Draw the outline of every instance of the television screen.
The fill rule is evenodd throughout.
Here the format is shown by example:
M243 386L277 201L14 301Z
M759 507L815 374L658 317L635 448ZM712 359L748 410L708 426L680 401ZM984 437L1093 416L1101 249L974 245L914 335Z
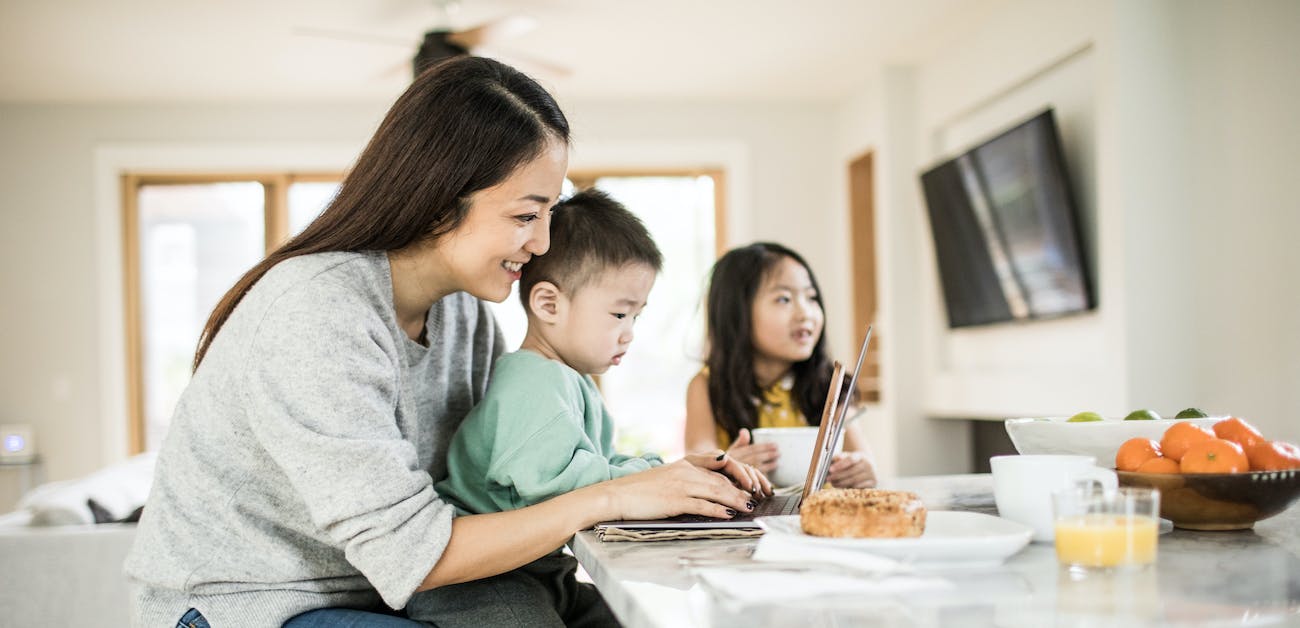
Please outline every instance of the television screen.
M953 328L1016 320L1047 318L1089 310L1095 306L1078 227L1078 213L1074 204L1053 114L1050 109L955 158L922 173L921 180L932 231L949 324Z

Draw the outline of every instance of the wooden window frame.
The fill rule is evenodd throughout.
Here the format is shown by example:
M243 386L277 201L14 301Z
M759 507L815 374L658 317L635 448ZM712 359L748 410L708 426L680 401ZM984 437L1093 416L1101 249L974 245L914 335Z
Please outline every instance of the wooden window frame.
M120 176L122 195L122 238L124 291L125 343L127 402L127 444L129 456L145 452L146 444L144 399L145 394L143 351L142 290L140 273L139 194L142 187L149 185L180 185L257 182L264 186L264 249L268 254L287 239L289 219L288 192L292 184L298 183L343 181L343 172L233 172L211 173L127 172Z
M855 333L864 333L868 324L874 324L878 319L878 284L876 242L874 153L869 151L850 160L847 168L850 216L851 262L854 326ZM860 400L868 402L879 402L881 398L880 365L881 334L879 329L874 329L872 344L864 361L863 370L857 385ZM860 344L862 338L858 337L853 345Z

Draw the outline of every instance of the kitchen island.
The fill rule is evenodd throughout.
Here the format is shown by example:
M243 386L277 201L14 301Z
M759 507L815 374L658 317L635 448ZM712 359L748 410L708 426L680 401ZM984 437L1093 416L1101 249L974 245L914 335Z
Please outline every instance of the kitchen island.
M1300 626L1300 508L1298 504L1246 531L1198 532L1162 525L1156 565L1128 573L1090 573L1080 577L1060 567L1051 543L1032 543L999 565L929 567L917 564L904 575L863 574L832 565L761 563L750 558L759 540L746 539L651 542L602 542L593 531L581 532L573 541L573 552L627 628L691 626L943 626L1063 627L1068 626L1218 626L1261 625ZM929 510L956 510L995 514L991 475L974 474L900 478L883 487L918 492ZM740 582L759 583L740 595L716 582L732 572ZM827 575L849 588L826 587L816 595L802 590Z

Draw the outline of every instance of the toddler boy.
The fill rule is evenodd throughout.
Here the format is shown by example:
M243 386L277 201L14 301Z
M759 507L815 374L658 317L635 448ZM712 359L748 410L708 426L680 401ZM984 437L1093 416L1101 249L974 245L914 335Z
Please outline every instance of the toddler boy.
M520 349L499 358L484 397L459 427L448 450L448 477L435 486L441 497L467 513L488 513L521 508L588 485L645 470L663 463L656 455L633 457L613 452L613 422L591 377L619 364L633 338L633 326L662 267L662 255L639 219L604 193L588 189L556 205L552 216L550 250L524 265L519 289L529 325ZM619 625L593 586L575 581L576 560L558 551L517 569L495 577L416 593L406 608L408 617L440 626L536 625L540 626Z

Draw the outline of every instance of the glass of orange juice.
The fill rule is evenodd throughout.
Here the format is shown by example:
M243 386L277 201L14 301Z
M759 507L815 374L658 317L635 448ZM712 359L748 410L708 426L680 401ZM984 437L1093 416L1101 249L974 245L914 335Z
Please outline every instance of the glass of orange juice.
M1100 570L1106 571L1139 569L1154 562L1156 558L1159 523L1159 490L1147 488L1121 488L1117 490L1103 491L1096 484L1081 483L1053 494L1055 545L1058 561L1073 572Z

